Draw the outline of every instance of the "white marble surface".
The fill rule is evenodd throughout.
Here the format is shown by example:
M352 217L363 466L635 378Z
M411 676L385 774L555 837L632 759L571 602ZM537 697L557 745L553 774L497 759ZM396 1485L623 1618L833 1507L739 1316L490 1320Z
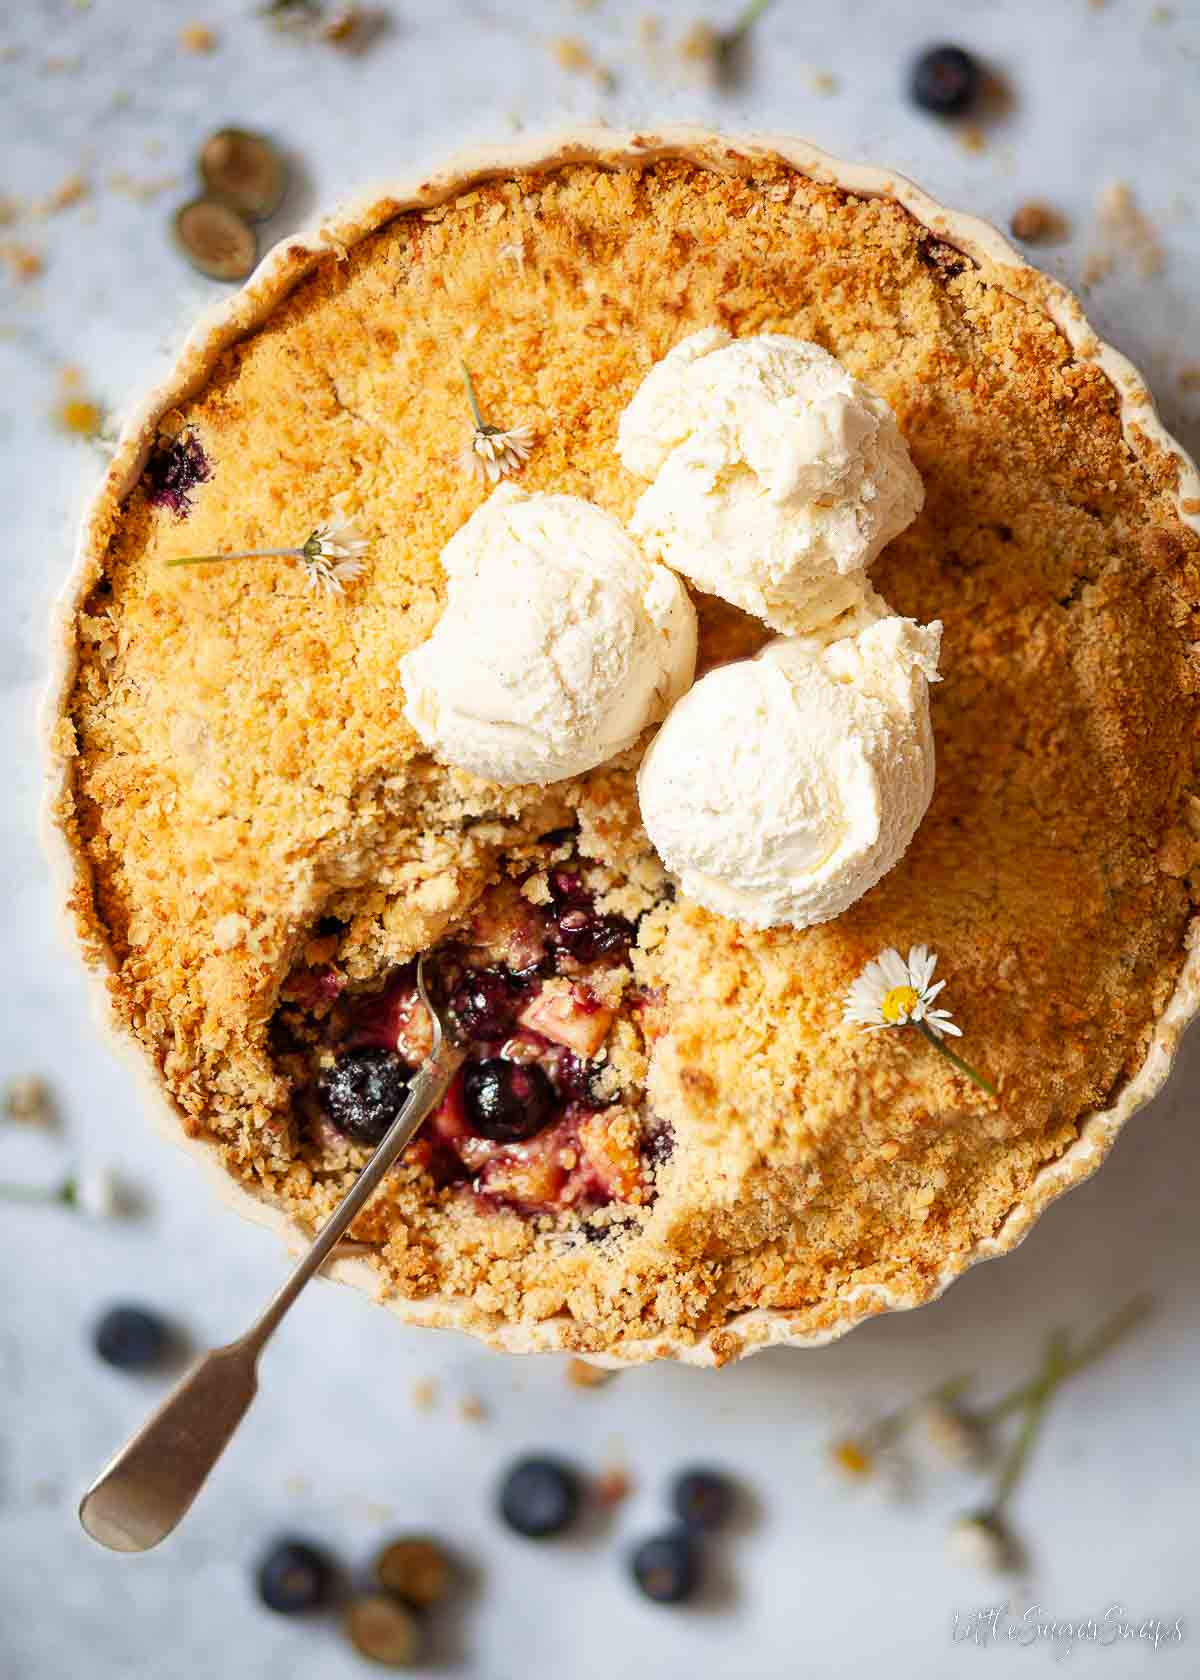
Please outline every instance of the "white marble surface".
M61 1096L66 1131L57 1143L0 1131L4 1175L49 1180L68 1157L119 1164L146 1189L150 1212L136 1224L92 1226L46 1210L17 1210L4 1222L8 1285L0 1333L0 1675L6 1680L183 1680L216 1672L235 1680L336 1680L362 1672L332 1630L269 1619L252 1602L246 1564L277 1528L311 1530L361 1560L390 1526L433 1527L474 1560L478 1585L448 1624L440 1666L475 1676L847 1676L942 1680L965 1671L1014 1676L1042 1671L1063 1649L953 1646L950 1615L1002 1601L1072 1619L1121 1603L1134 1616L1185 1617L1182 1648L1077 1649L1071 1671L1108 1676L1200 1672L1195 1400L1200 1368L1200 1245L1196 1217L1200 1041L1194 1038L1166 1095L1131 1126L1103 1174L1051 1212L1016 1257L975 1271L934 1308L872 1324L827 1352L768 1355L720 1375L652 1368L585 1395L565 1387L561 1362L508 1362L457 1339L407 1331L343 1290L315 1288L267 1360L262 1398L188 1525L156 1555L125 1560L99 1553L74 1528L74 1496L162 1388L100 1367L88 1351L87 1328L100 1306L124 1296L160 1304L202 1341L227 1337L281 1274L274 1240L219 1211L182 1158L151 1136L128 1080L98 1042L75 961L62 947L36 838L35 696L43 675L46 608L68 567L73 522L100 458L51 424L59 369L76 363L101 401L116 410L162 365L181 327L218 289L188 274L165 238L166 213L187 187L141 203L108 185L113 175L186 178L197 140L225 120L269 128L296 156L301 183L274 223L282 235L316 203L459 142L574 115L644 122L673 115L805 133L835 150L904 168L943 199L1001 220L1033 193L1063 206L1080 232L1053 263L1077 280L1098 190L1126 178L1162 232L1167 264L1151 281L1125 262L1089 299L1095 322L1145 367L1182 438L1200 443L1200 395L1177 389L1179 368L1200 356L1199 6L1184 0L1164 20L1149 2L852 0L820 7L783 0L761 29L749 80L729 95L683 87L637 58L636 20L651 9L674 34L699 13L698 0L605 0L585 11L562 0L395 0L395 29L361 60L277 39L241 0L10 1L0 17L0 193L37 199L80 168L95 188L85 205L1 231L45 252L45 277L26 287L0 276L0 503L7 517L0 675L5 704L0 943L9 980L0 1025L0 1074L45 1070ZM1035 1553L1028 1581L997 1585L948 1560L943 1530L974 1489L952 1473L903 1506L838 1484L823 1455L826 1439L955 1368L977 1369L984 1391L1006 1385L1057 1320L1085 1325L1143 1286L1160 1296L1156 1322L1060 1406L1015 1514ZM701 1609L678 1615L639 1603L623 1578L622 1548L659 1518L663 1478L685 1456L730 1465L755 1493L756 1515L719 1552L712 1593ZM496 1470L519 1447L558 1447L592 1467L623 1457L638 1487L610 1524L541 1550L502 1536L489 1511ZM910 49L949 32L1009 76L1017 102L978 153L904 104L899 76ZM545 41L558 33L582 37L620 76L611 94L556 67ZM176 33L193 20L219 31L214 54L182 53ZM423 1416L410 1403L413 1382L438 1377L442 1404ZM456 1403L468 1393L484 1400L486 1422L464 1421ZM813 70L836 77L832 95L813 91Z

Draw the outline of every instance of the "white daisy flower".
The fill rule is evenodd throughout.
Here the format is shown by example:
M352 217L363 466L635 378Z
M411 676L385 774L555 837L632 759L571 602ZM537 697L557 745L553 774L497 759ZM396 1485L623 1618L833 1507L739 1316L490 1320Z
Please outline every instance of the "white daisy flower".
M58 1205L97 1219L120 1218L137 1211L137 1199L117 1175L107 1169L89 1169L79 1173L71 1173L56 1185L47 1187L10 1183L0 1183L0 1198L25 1203Z
M843 1021L870 1032L907 1027L919 1033L952 1065L988 1095L996 1097L996 1088L944 1042L945 1036L962 1037L962 1031L946 1009L932 1007L946 983L932 980L938 958L927 946L911 946L906 960L895 948L886 948L862 970L847 992L843 1004Z
M305 588L308 592L340 596L344 591L344 584L361 576L364 570L362 556L366 553L368 545L353 522L340 515L312 531L299 554L306 567Z
M1011 1539L993 1514L986 1512L959 1517L952 1525L948 1535L949 1548L956 1561L977 1569L992 1572L1003 1572L1013 1566L1015 1549Z
M469 369L463 362L463 376L475 426L469 442L459 458L462 469L479 473L493 486L504 476L518 472L529 458L534 440L532 428L522 424L505 429L484 422Z
M895 948L887 948L865 968L849 989L845 1000L844 1019L871 1032L924 1022L935 1036L961 1036L961 1030L953 1021L948 1011L930 1007L945 985L944 979L931 984L938 957L924 945L911 947L906 961Z
M95 1219L120 1218L126 1210L127 1200L123 1186L115 1174L107 1169L90 1169L82 1172L75 1178L67 1180L63 1188L63 1199L66 1204L77 1207L81 1212Z
M305 570L305 592L337 597L344 593L344 585L361 576L364 570L363 558L369 545L354 524L338 506L333 515L313 529L302 546L275 550L241 551L221 554L175 557L166 561L169 566L197 565L254 559L292 559L300 562Z

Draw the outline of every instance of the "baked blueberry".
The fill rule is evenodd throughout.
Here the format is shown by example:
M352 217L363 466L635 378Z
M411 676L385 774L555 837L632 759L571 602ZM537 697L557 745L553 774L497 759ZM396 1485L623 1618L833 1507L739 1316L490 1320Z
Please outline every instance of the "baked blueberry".
M735 1497L732 1483L718 1472L702 1468L690 1468L679 1473L672 1483L671 1502L676 1515L688 1529L711 1531L724 1525L732 1512Z
M977 61L963 49L952 45L938 45L927 50L916 59L910 73L910 90L913 101L919 108L934 114L948 116L960 115L972 105L978 94L982 76Z
M95 1351L102 1360L119 1369L144 1370L161 1363L165 1356L171 1339L169 1326L163 1318L151 1310L131 1305L121 1305L109 1309L96 1324L93 1337Z
M464 1072L464 1099L467 1122L478 1133L489 1140L502 1143L522 1141L533 1136L549 1122L555 1112L555 1093L549 1077L537 1063L519 1063L496 1057L468 1064Z
M345 1052L320 1080L319 1093L324 1110L335 1127L354 1141L369 1145L379 1144L408 1094L409 1082L406 1066L395 1052L376 1047L366 1047Z
M571 1523L578 1509L580 1494L579 1479L569 1466L550 1458L530 1457L518 1461L506 1474L500 1488L499 1508L502 1519L515 1532L529 1538L543 1538L559 1533Z
M657 1603L676 1604L684 1602L693 1594L699 1580L699 1550L695 1537L686 1529L678 1529L646 1539L635 1548L631 1558L631 1569L635 1582L644 1595Z
M451 996L451 1008L463 1031L469 1037L479 1039L494 1039L502 1037L512 1027L519 1001L519 990L503 972L494 969L469 972Z
M259 1563L257 1574L257 1588L260 1599L267 1608L282 1614L293 1614L321 1608L330 1597L333 1580L333 1569L327 1556L307 1541L287 1537L275 1543Z

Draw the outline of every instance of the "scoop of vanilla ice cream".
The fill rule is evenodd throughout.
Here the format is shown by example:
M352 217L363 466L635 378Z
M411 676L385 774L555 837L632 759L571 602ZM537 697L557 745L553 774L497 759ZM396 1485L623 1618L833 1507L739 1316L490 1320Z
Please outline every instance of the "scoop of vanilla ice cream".
M640 498L630 526L648 550L705 591L720 596L784 632L801 632L836 617L854 601L867 568L886 544L909 524L923 505L923 485L887 403L849 375L834 357L813 343L775 334L735 340L722 329L710 328L686 338L651 370L620 419L617 448L627 469L653 481Z
M703 677L673 709L645 755L638 783L643 820L650 839L688 897L726 917L754 927L816 924L841 914L900 861L925 813L934 787L934 753L927 685L936 679L941 628L888 614L822 646L821 637L776 639L754 659L721 666Z
M570 494L528 494L505 481L446 544L442 557L448 582L445 609L430 639L401 660L406 715L425 746L444 762L501 784L548 783L586 771L631 746L648 724L659 720L694 678L697 636L696 613L678 577L646 556L620 523L602 510Z

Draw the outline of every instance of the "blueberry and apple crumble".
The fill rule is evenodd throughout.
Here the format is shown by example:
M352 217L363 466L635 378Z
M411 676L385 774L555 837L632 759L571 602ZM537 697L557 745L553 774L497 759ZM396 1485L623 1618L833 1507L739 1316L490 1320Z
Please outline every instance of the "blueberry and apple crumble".
M1200 501L1140 391L1087 334L1055 285L886 177L706 138L597 138L481 164L368 207L277 253L185 355L123 441L90 517L67 625L54 743L57 825L69 844L73 917L125 1036L138 1045L186 1135L291 1230L311 1231L351 1186L424 1050L412 965L427 952L465 1061L452 1090L355 1225L352 1270L413 1321L460 1327L508 1349L558 1348L634 1361L664 1355L721 1363L774 1341L826 1340L871 1313L929 1300L977 1257L1010 1249L1054 1196L1098 1165L1120 1124L1161 1078L1195 993L1189 953L1200 856L1196 771ZM618 424L653 366L697 332L726 341L777 334L821 348L889 408L924 488L869 575L894 615L942 623L941 678L928 692L938 772L927 814L891 871L819 925L754 927L688 893L703 870L668 798L654 808L685 868L668 875L643 826L636 779L669 695L639 736L618 716L609 760L540 785L504 786L439 759L407 716L403 662L428 648L430 692L446 693L472 656L434 636L448 592L441 556L490 495L488 478L463 466L465 357L490 448L496 427L521 427L511 481L523 492L580 500L627 528L650 477L621 459ZM879 951L935 949L963 1037L999 1094L977 1089L915 1034L865 1033L842 1019L846 990ZM758 618L711 596L692 570L699 676L758 653L768 635ZM360 565L337 558L334 509L367 545ZM320 561L337 589L306 590L305 565ZM269 557L228 564L177 564L236 551Z
M430 1189L470 1197L474 1206L553 1220L594 1240L631 1221L654 1196L656 1171L669 1152L669 1134L647 1122L638 1078L654 1001L638 987L629 964L636 928L625 915L600 910L570 845L541 843L545 868L529 861L485 890L468 915L435 949L425 972L465 1059L444 1099L405 1154L399 1171L425 1176ZM410 1077L431 1051L431 1024L416 992L414 962L400 965L378 986L348 991L337 962L338 923L314 947L335 947L328 961L299 968L285 981L272 1027L277 1066L292 1084L315 1171L329 1159L344 1162L352 1145L372 1147L380 1142L407 1093Z

